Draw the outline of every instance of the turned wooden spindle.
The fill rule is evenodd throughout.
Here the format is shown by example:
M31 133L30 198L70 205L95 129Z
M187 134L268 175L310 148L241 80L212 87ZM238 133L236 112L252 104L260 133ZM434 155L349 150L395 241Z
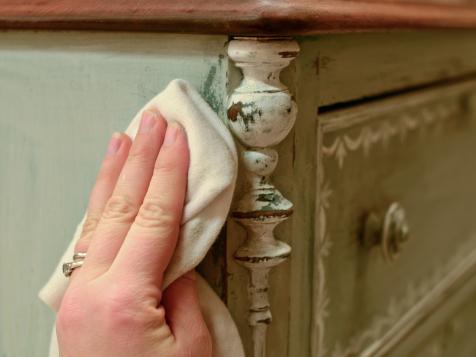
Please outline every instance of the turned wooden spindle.
M250 273L248 288L249 300L249 315L248 322L252 330L253 357L266 357L266 330L272 319L268 293L268 276L270 269L284 261L291 254L291 246L276 239L273 232L275 227L291 215L293 206L279 191L269 179L278 162L278 152L270 147L278 144L290 133L296 119L297 107L285 85L281 83L279 77L280 73L298 54L300 48L294 40L287 38L236 38L229 43L228 55L243 72L243 78L240 85L234 90L229 99L227 114L231 130L243 146L242 159L246 177L246 189L244 194L235 205L232 211L232 217L247 230L247 238L234 254L236 261L248 269Z

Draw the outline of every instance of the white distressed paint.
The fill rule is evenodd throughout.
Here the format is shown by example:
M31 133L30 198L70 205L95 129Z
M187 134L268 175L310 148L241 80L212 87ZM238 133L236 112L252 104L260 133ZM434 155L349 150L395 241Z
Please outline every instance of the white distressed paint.
M268 293L268 274L271 268L283 262L291 253L291 246L274 238L273 229L292 214L292 203L284 197L274 186L269 177L276 167L278 160L277 151L268 147L278 144L288 135L294 124L297 112L297 108L287 88L279 81L279 73L297 56L299 49L298 44L291 39L261 38L236 38L230 42L228 49L229 56L243 72L243 79L241 83L230 96L227 113L231 130L245 148L241 154L247 182L247 188L244 194L235 205L231 216L247 230L247 238L235 253L235 260L248 269L250 273L248 292L250 302L248 323L252 329L253 357L266 357L266 330L272 319Z

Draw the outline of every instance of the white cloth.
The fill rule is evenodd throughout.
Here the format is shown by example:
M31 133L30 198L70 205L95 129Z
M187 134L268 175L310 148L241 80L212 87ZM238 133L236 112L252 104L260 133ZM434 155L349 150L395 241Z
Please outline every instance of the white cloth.
M183 126L187 134L190 153L190 161L187 193L180 235L174 255L165 273L163 289L183 274L197 266L212 245L225 221L231 202L237 174L237 157L235 145L227 128L193 87L185 81L176 79L169 83L166 89L154 98L139 111L125 132L133 138L137 131L142 113L145 109L157 108L168 121L177 121ZM205 319L213 339L213 357L244 357L243 347L236 327L226 307L223 303L208 285L203 278L199 278L197 283L200 302ZM68 283L62 272L62 262L71 260L75 243L79 238L84 220L84 217L76 229L73 239L48 282L39 293L40 298L57 312ZM53 331L50 353L50 357L58 356L56 337Z

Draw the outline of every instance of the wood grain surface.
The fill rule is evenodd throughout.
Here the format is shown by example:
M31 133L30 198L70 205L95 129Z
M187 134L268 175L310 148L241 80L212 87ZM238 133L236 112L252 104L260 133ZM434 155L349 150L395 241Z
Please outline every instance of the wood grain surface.
M367 31L372 30L401 28L476 28L476 4L468 0L455 1L447 0L421 0L417 2L393 1L317 0L246 0L240 1L226 0L222 1L200 0L191 1L183 0L170 1L158 0L133 1L129 0L112 1L102 0L39 0L24 2L13 0L0 0L0 29L43 29L108 30L149 31L224 34L261 35L299 35L327 32Z

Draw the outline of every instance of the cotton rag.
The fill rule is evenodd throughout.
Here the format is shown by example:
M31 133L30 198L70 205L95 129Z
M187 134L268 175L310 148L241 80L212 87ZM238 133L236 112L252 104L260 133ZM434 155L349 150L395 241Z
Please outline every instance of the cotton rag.
M163 289L182 275L198 265L212 245L225 221L231 202L237 174L237 156L234 142L227 128L194 88L184 80L177 79L170 82L168 86L141 109L131 122L125 133L133 139L137 132L143 110L157 108L168 122L178 121L186 131L190 153L190 161L188 175L188 185L179 238L175 252L165 273ZM226 307L203 278L199 277L197 282L198 294L204 317L212 336L214 357L244 357L243 347L236 327ZM76 229L72 240L48 282L39 293L39 298L56 311L60 308L62 298L68 285L68 279L62 274L62 262L71 260L73 254L75 242L79 239L85 218L84 216ZM58 351L55 331L53 330L50 349L50 357L58 357Z

